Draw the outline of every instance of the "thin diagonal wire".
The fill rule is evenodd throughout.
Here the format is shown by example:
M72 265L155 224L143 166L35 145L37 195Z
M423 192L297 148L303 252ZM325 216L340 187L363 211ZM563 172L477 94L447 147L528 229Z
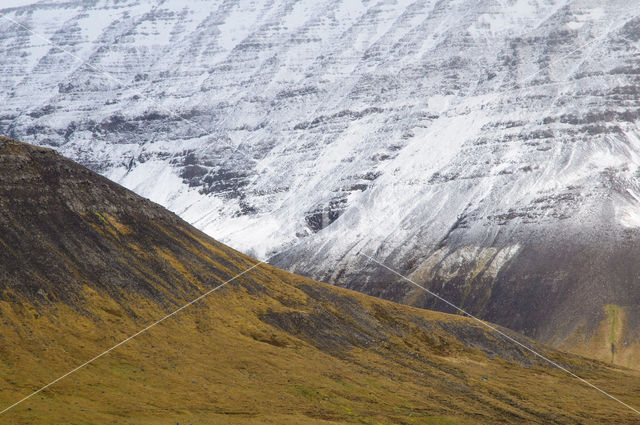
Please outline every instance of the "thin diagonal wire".
M640 415L639 411L556 363L485 322L466 312L443 298L396 272L373 258L361 253L364 256L384 267L397 275L413 284L487 327L502 335L506 338L588 385ZM201 299L264 262L261 261L228 281L216 287L161 319L138 332L50 383L0 412L2 414L38 393L111 351L131 339L170 317L176 313ZM88 63L73 53L57 45L50 40L18 22L2 14L0 17L23 28L38 38L55 47L81 62L85 62L84 65L106 76L117 83L126 87L128 85L107 72ZM138 90L134 89L135 93L150 100L153 104L161 109L206 133L210 132L194 122L172 111L149 98ZM563 59L611 34L610 28L599 36L580 46L559 58ZM528 81L551 66L551 63L521 80L520 84ZM240 145L236 146L231 145L222 140L221 142L237 151ZM519 83L513 83L510 88L502 90L503 94L507 90L516 88ZM253 161L258 161L243 152L239 151L244 156ZM616 30L627 24L628 20L621 25L615 28ZM521 86L516 91L520 92L526 88ZM283 252L290 250L293 246L284 250ZM393 80L398 78L392 75Z
M455 309L486 327L506 338L510 341L544 360L554 366L617 402L639 415L640 411L624 402L571 371L555 362L537 351L518 341L504 332L471 314L444 298L421 285L418 284L409 278L392 269L369 255L360 252L359 254L376 263L394 274L407 281Z
M206 292L198 297L149 325L135 333L94 357L45 385L11 405L0 411L0 415L1 415L25 401L79 370L83 368L139 335L145 332L186 308L201 300L212 293L225 286L239 277L245 274L264 263L263 261L259 261L259 262L228 280Z

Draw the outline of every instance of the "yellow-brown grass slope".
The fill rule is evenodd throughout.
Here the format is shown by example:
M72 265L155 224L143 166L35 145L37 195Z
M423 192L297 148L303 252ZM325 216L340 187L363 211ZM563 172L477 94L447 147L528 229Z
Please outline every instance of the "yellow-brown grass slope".
M263 264L0 416L0 424L336 424L631 423L639 416L563 372L544 363L496 333L469 319L406 307L298 277ZM49 151L2 138L0 142L0 411L4 408L193 299L256 264L255 260L214 241L162 208ZM638 373L554 351L512 334L631 405L640 405Z

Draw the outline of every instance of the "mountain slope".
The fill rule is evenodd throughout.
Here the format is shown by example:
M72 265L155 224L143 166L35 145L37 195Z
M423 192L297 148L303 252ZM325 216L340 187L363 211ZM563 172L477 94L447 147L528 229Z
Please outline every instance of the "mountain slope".
M274 264L311 277L422 307L447 309L403 287L387 289L388 276L368 266L358 252L365 251L483 317L550 343L625 365L637 366L640 293L637 289L640 210L638 103L639 20L635 2L583 0L436 1L420 0L388 2L344 0L247 2L113 1L55 1L1 10L0 35L0 96L5 104L0 119L0 133L51 147L163 205L214 237ZM39 34L52 40L59 48L48 46Z
M0 419L16 424L181 423L408 423L599 423L627 423L635 417L633 413L475 322L460 317L406 307L320 283L261 264L199 302L183 310L7 412ZM0 138L0 340L0 400L2 409L205 292L256 264L254 260L212 240L171 213L47 149ZM640 404L637 373L555 351L509 333L629 403Z

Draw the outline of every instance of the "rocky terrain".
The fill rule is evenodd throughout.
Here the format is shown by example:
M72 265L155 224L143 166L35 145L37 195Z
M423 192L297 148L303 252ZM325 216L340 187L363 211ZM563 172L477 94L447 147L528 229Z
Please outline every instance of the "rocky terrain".
M173 211L203 231L240 250L304 275L417 306L449 310L406 284L389 284L393 278L358 254L364 251L434 290L473 313L549 343L620 364L637 367L640 291L637 286L640 216L638 105L640 19L634 2L582 0L436 1L275 0L267 2L93 1L70 0L61 2L40 1L0 11L0 96L5 104L0 117L0 133L54 149Z

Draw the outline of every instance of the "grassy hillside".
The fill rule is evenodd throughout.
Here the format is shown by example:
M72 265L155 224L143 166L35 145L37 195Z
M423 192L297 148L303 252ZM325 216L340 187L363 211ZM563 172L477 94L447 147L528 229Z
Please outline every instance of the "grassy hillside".
M23 424L331 424L632 423L638 416L561 371L548 366L482 326L464 318L402 306L305 279L262 264L221 289L0 416L0 423ZM256 261L214 241L167 211L49 151L0 138L0 410L94 356L204 292L252 266ZM539 350L629 404L640 406L639 373L536 346Z

